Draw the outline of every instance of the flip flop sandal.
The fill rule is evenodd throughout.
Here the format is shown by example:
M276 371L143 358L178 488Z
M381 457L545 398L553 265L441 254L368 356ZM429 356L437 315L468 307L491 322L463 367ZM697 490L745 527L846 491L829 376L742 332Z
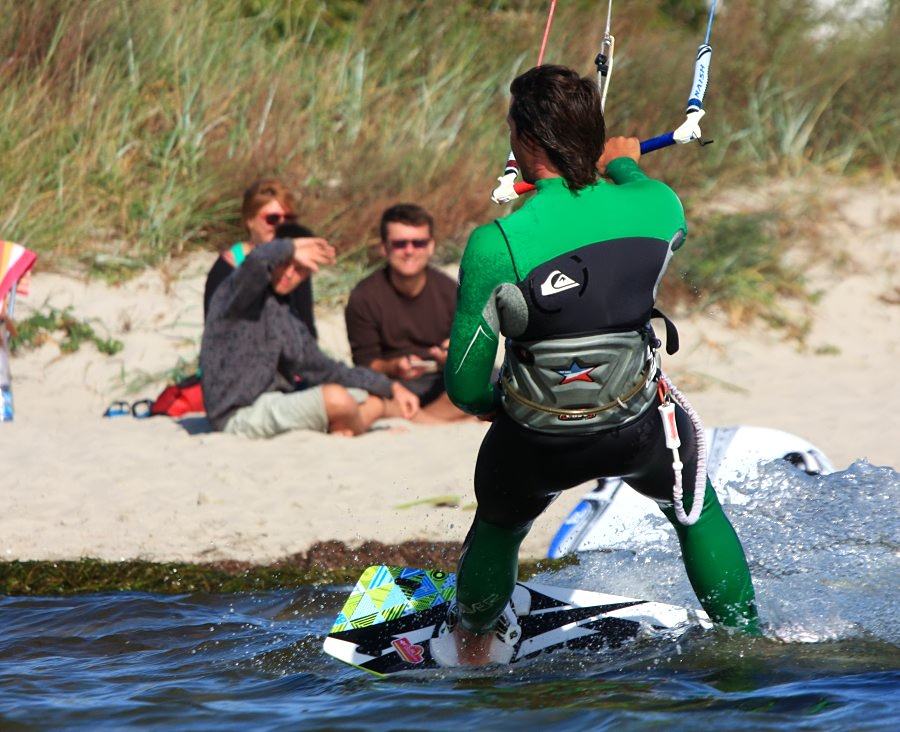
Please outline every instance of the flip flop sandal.
M146 418L151 416L151 412L154 401L151 399L145 399L134 402L131 406L131 414L136 418L141 419Z
M103 417L112 417L127 416L131 414L131 407L126 401L115 401L107 408L103 414Z

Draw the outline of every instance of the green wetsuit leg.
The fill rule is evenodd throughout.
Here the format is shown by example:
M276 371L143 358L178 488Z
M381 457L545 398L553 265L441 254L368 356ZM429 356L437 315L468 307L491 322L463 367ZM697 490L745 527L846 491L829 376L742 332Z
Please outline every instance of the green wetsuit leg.
M703 511L698 521L693 526L685 526L678 521L673 506L663 507L663 512L674 527L680 543L684 565L691 584L701 604L712 620L725 625L739 627L751 634L760 634L760 629L752 581L745 555L738 536L724 512L709 479L707 479ZM686 495L684 499L685 511L689 512L693 495Z
M486 522L476 517L468 534L459 562L457 576L457 601L460 612L460 623L464 629L474 633L483 633L491 630L512 595L517 577L519 548L531 526L531 522L521 527L510 529Z

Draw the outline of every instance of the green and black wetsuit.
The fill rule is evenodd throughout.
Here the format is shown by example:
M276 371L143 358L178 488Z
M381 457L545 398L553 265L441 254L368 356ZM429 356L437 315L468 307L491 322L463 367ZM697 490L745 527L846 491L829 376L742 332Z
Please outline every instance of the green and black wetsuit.
M537 193L514 214L473 231L461 264L458 302L445 376L449 397L467 413L497 415L480 449L474 478L478 507L458 569L460 622L471 632L490 630L510 596L516 579L518 550L533 521L559 492L595 478L621 476L633 488L657 501L676 529L688 575L702 605L716 622L757 629L751 578L741 546L708 481L702 517L691 527L680 525L671 506L674 477L671 458L657 409L658 343L650 326L658 287L673 252L683 243L687 230L681 203L669 187L646 176L631 158L613 160L606 170L616 185L601 181L574 194L560 177L537 181ZM679 406L676 416L682 442L683 486L694 486L697 459L693 425ZM499 383L491 378L501 335L507 340Z

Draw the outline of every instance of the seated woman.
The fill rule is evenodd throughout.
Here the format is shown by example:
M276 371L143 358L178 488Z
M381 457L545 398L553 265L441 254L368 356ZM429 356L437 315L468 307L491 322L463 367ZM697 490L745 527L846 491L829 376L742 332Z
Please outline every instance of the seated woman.
M204 294L204 319L206 319L214 292L224 279L238 267L253 248L276 239L276 231L280 225L297 222L296 198L279 179L268 178L255 181L244 193L241 214L248 237L246 241L236 243L219 256L207 276ZM313 311L313 296L311 278L306 278L291 295L291 312L306 325L313 337L317 337ZM314 236L310 230L294 226L288 239L301 236Z

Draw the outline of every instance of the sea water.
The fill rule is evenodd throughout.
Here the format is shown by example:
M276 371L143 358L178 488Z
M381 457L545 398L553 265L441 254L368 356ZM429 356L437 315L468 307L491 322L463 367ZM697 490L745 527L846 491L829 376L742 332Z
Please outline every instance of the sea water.
M744 488L745 502L726 507L745 545L755 580L766 637L748 638L721 631L692 631L676 641L639 641L610 652L559 652L508 667L428 672L379 678L345 666L321 652L322 642L350 587L342 587L233 595L164 595L119 593L58 597L0 597L0 729L355 730L659 730L895 730L900 710L900 474L859 461L843 472L809 477L782 463L768 465ZM673 542L637 544L633 550L584 553L579 564L539 576L536 580L696 606Z

